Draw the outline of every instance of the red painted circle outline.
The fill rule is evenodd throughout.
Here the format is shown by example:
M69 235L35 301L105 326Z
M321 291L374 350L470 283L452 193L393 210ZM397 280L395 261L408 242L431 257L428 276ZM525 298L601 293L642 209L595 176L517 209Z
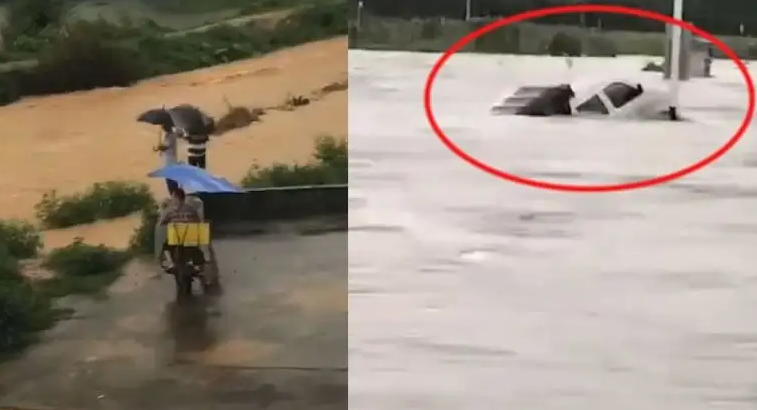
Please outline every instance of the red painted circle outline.
M595 192L608 192L640 189L666 183L693 173L711 164L732 149L744 135L752 121L755 107L755 88L752 78L744 64L732 49L713 35L687 22L675 19L670 16L642 9L613 5L580 4L542 8L528 11L492 22L464 36L447 49L435 63L427 77L424 89L423 99L425 114L431 128L443 144L458 157L484 172L515 183L553 191L590 193ZM722 147L703 159L689 166L673 172L650 179L627 183L600 185L582 185L554 183L527 178L505 172L480 161L466 153L449 139L438 124L433 113L431 98L433 85L441 68L452 56L473 40L498 28L511 24L545 16L583 12L590 13L602 13L631 15L676 25L711 42L736 64L743 76L748 93L748 105L743 121L735 133Z

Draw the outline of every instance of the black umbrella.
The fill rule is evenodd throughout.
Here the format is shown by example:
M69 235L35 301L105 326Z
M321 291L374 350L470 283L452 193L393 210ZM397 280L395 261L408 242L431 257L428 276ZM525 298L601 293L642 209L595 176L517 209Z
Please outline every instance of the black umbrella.
M203 112L197 107L187 104L182 104L167 110L174 126L182 130L188 135L207 135L211 134L215 126L215 122L213 118Z
M168 110L164 108L152 109L144 112L137 117L137 121L160 126L166 131L170 131L174 125L173 119Z

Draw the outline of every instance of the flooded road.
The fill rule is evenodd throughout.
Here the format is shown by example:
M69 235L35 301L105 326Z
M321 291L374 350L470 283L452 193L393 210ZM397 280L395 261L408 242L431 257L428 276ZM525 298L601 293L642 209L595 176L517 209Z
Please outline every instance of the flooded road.
M422 85L436 55L350 51L350 406L357 410L419 409L642 410L754 409L757 402L757 176L754 130L736 148L710 168L670 184L636 192L584 195L547 192L503 182L460 161L435 138L422 115ZM685 84L683 113L694 121L677 123L489 117L487 110L502 90L531 82L557 82L566 75L562 58L463 55L454 57L441 73L433 96L437 120L454 141L471 154L503 170L555 182L591 184L637 180L669 172L699 160L726 142L744 116L745 94L738 72L723 61L713 67L716 78ZM645 57L576 60L573 75L590 78L638 73Z
M215 240L225 292L218 301L178 307L173 303L173 279L156 273L155 267L135 265L113 286L106 300L90 300L78 304L74 318L61 323L23 358L0 367L0 405L32 409L118 410L213 409L346 409L346 331L347 311L346 290L346 234L342 232L311 236L273 235Z

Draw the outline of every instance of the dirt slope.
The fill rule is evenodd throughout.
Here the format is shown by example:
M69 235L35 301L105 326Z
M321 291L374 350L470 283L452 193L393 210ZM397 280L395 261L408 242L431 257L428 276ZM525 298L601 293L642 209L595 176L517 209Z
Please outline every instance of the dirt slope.
M346 80L346 39L341 38L307 44L255 59L149 80L129 88L96 90L59 96L28 99L0 109L0 128L4 131L3 148L0 152L0 218L33 218L33 206L47 190L55 189L64 194L84 189L95 182L109 180L130 180L148 182L158 195L163 195L163 181L146 179L145 174L161 164L152 148L157 142L158 129L135 122L136 116L145 109L182 103L193 103L216 115L225 111L224 96L234 103L247 106L269 106L279 104L290 94L308 94L327 84ZM233 180L239 179L254 161L263 166L275 162L300 162L308 160L312 150L314 137L320 134L346 135L347 115L347 91L339 91L327 95L321 100L289 112L271 112L262 122L228 134L214 141L209 150L209 170ZM84 236L87 241L119 246L125 244L135 223L134 217L48 233L46 239L48 247L64 244L76 236Z

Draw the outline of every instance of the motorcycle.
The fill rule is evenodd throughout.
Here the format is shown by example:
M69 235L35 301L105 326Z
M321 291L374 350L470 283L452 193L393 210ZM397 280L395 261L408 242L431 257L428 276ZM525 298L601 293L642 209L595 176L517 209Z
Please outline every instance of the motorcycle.
M166 235L165 246L162 253L168 251L172 263L170 265L162 264L164 272L173 276L176 284L176 294L177 300L194 297L193 286L194 282L199 282L205 295L217 295L220 291L219 272L215 253L212 243L209 222L196 223L178 222L166 224Z

